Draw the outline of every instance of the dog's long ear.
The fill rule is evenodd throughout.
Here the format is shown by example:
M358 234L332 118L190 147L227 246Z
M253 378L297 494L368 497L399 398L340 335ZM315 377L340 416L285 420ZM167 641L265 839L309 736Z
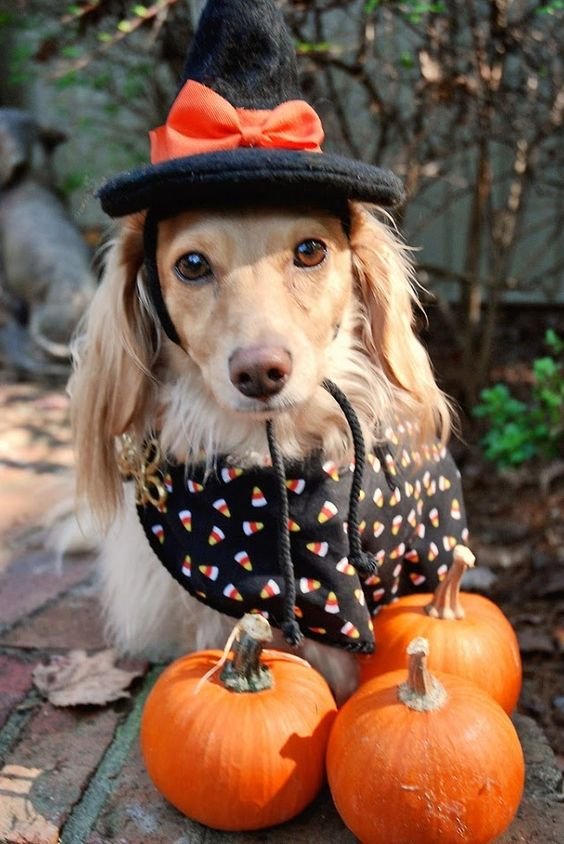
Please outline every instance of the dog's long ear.
M367 207L357 203L350 203L351 222L350 241L353 254L353 265L359 297L365 312L361 327L364 348L380 368L393 388L397 415L417 423L422 440L427 440L439 435L443 441L447 439L451 423L451 414L448 401L436 383L427 353L414 333L414 309L418 304L414 286L414 271L408 257L408 250L393 233L390 227L379 221Z
M151 369L156 353L156 331L154 323L139 294L137 279L143 260L142 218L134 217L127 220L108 252L104 275L85 319L85 331L75 342L75 371L70 381L71 409L77 464L77 488L79 496L85 497L94 513L103 524L112 518L121 500L122 486L116 463L115 438L130 427L141 432L154 386Z

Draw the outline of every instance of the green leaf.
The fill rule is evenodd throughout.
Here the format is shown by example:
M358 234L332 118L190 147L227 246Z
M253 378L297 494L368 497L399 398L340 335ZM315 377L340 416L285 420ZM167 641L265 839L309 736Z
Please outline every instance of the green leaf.
M73 45L65 45L61 50L61 54L64 58L71 59L81 57L82 53L81 49L77 46Z
M556 332L552 329L548 329L545 334L544 341L545 343L551 350L556 356L558 356L564 353L564 339L560 338Z
M65 195L68 195L84 187L87 182L87 176L85 173L73 171L67 174L63 180L61 187Z
M403 51L400 55L400 62L401 66L407 69L412 69L415 65L415 61L413 55L408 51Z
M548 379L555 375L559 370L559 366L553 358L549 357L543 357L545 358L540 358L534 361L533 366L533 371L536 378L541 380Z
M305 54L317 52L329 52L332 48L332 44L329 42L311 42L297 41L295 43L295 47L298 53Z
M55 81L55 84L58 89L63 90L67 89L78 84L79 84L78 74L75 70L71 70L66 73Z

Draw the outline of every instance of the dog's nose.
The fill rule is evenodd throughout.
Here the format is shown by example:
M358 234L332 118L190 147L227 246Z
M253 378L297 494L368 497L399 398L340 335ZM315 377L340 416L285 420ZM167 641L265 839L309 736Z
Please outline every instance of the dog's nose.
M238 390L245 396L265 400L278 393L282 390L292 371L292 359L289 351L281 347L267 346L260 345L241 348L236 349L229 361L229 372L231 381Z

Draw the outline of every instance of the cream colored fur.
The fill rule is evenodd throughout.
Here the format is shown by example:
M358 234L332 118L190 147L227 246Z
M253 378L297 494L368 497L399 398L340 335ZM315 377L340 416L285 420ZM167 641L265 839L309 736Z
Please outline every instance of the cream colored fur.
M212 466L215 455L228 453L247 465L263 461L267 455L264 420L272 415L279 444L285 455L296 459L319 447L334 460L350 459L349 433L340 410L318 384L327 376L343 389L356 409L369 444L399 413L423 439L438 431L445 439L451 422L447 402L435 383L426 353L413 333L414 286L407 252L392 232L369 208L352 204L350 235L345 236L340 222L324 214L293 214L276 210L231 214L187 212L160 225L157 260L164 299L183 346L178 348L165 337L148 301L143 270L142 216L127 219L109 252L105 275L89 313L85 332L77 344L77 367L71 383L72 411L77 453L78 490L107 532L101 557L104 608L111 638L123 652L163 657L198 648L222 646L233 621L197 603L169 575L153 555L137 521L130 486L124 491L116 464L116 437L128 430L140 436L157 429L163 451L184 462L203 458ZM289 349L294 368L283 390L268 402L243 396L229 380L228 360L237 348L272 342ZM354 661L346 653L307 641L302 654L325 674L340 700L349 695L357 682ZM214 281L200 286L183 285L172 271L176 260L191 249L205 253L214 267ZM328 244L328 259L313 270L296 269L291 259L294 245L307 238L318 238Z

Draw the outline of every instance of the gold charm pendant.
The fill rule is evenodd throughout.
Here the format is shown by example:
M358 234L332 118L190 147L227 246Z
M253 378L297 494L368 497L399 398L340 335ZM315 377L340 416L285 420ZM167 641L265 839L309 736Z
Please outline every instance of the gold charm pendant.
M123 478L135 480L136 490L136 503L140 505L151 504L160 510L164 510L168 494L164 482L161 467L162 459L157 439L153 435L139 446L133 434L127 433L121 436L121 449L118 455L118 468Z

